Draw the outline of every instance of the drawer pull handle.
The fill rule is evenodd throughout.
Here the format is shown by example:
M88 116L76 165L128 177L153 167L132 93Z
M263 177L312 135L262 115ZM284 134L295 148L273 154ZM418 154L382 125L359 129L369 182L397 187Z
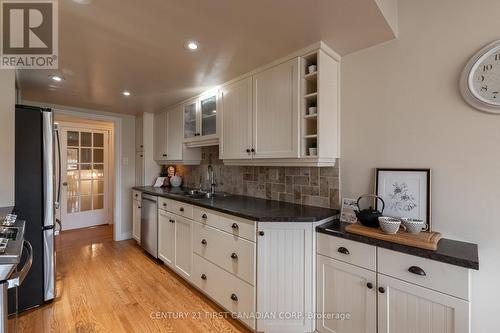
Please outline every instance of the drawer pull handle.
M207 243L208 242L204 239L202 239L201 244L206 245Z
M378 288L378 289L380 293L385 293L385 288L381 287Z
M238 260L238 255L237 254L233 252L231 255L231 258L236 260L237 258Z
M373 284L369 282L367 284L367 288L370 289L374 288L373 287Z
M239 229L239 227L237 223L233 223L232 226L233 229Z
M265 232L264 234L264 231L260 231L259 234L260 236L264 236Z
M202 274L201 277L202 280L207 280L207 276L204 274Z
M168 220L172 223L174 223L176 221L172 219Z
M232 299L230 300L237 301L238 301L238 296L237 295L233 293L230 298Z
M184 208L182 207L181 206L179 210L182 212L184 212Z
M425 271L421 268L417 266L412 266L407 270L411 273L422 276L426 276L426 275Z
M339 247L338 250L338 252L346 255L349 255L350 253L348 249L344 247Z
M205 214L203 214L202 217L202 219L207 219L207 215Z

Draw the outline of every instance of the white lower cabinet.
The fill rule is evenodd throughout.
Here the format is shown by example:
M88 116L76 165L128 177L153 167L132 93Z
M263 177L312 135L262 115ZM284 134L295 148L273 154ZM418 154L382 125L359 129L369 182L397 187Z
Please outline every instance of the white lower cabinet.
M469 299L470 273L468 269L402 253L364 244L355 245L352 241L347 242L332 236L318 235L317 254L317 309L320 317L325 317L332 313L350 313L350 320L343 321L320 318L316 320L318 332L357 333L375 332L382 333L470 333L470 303ZM367 255L370 246L377 262L375 269L371 261L361 260L360 253L364 251Z
M287 223L277 222L269 223L258 223L257 256L257 311L261 314L276 316L273 318L264 318L257 320L257 330L265 332L314 332L314 318L307 317L314 313L314 285L313 281L314 273L313 227L311 223Z
M432 290L379 274L378 277L379 293L378 300L378 319L379 333L397 333L401 332L424 333L468 333L470 330L469 316L470 310L470 302Z
M172 215L161 209L159 209L158 212L158 257L167 265L174 268L175 242L175 221L172 216Z
M191 275L193 257L192 234L192 230L193 222L187 218L176 216L174 220L175 228L175 243L174 266L175 270L188 279Z
M317 254L317 312L325 315L317 319L316 328L318 332L359 333L377 333L377 327L376 308L377 304L376 273L367 269L362 268Z
M135 240L140 243L141 227L141 201L139 200L133 200L132 225L132 235Z

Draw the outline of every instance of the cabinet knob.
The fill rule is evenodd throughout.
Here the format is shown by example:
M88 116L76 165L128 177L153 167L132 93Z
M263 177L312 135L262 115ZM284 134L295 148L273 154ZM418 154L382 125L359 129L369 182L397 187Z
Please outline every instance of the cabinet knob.
M204 239L202 239L201 244L206 245L207 243L208 242Z
M421 268L417 266L412 266L407 270L411 273L421 276L426 276L426 272Z
M265 232L264 234L264 231L259 231L259 235L262 236L264 236Z
M349 255L350 253L348 249L344 247L339 247L338 250L338 252L346 255Z
M381 287L378 288L378 289L380 293L385 293L385 288Z
M230 257L235 260L239 259L238 258L238 255L237 254L233 252Z
M143 148L143 145L140 145L141 148Z
M181 206L179 210L182 212L184 212L184 208L182 207Z
M203 214L202 217L202 219L207 219L207 215L205 214Z
M202 280L207 280L207 276L204 274L202 274L201 277Z
M165 203L163 203L163 206L166 207L168 205Z
M251 150L252 153L255 153L255 149L253 147Z
M176 221L172 219L168 220L172 223L174 223Z
M164 157L165 157L168 155L166 154L161 155Z
M246 152L249 153L252 151L250 149L246 149Z
M373 284L369 282L368 282L366 286L367 286L368 289L372 289L373 288Z
M232 299L230 300L237 301L238 301L238 296L237 295L233 293L234 294L231 294L230 298Z
M141 208L141 206L138 206L138 208Z
M234 229L239 229L239 227L237 223L233 223L231 227Z

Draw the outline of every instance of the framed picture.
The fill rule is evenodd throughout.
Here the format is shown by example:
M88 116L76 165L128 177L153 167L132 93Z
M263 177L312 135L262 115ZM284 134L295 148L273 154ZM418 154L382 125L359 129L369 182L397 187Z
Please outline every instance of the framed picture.
M384 215L394 217L406 217L424 220L429 226L429 231L431 231L431 173L430 169L400 169L376 168L376 194L384 200L385 204ZM382 203L378 200L376 209L381 210Z
M357 218L354 211L358 210L357 201L356 199L343 198L342 201L342 207L340 220L343 222L353 223L357 222Z

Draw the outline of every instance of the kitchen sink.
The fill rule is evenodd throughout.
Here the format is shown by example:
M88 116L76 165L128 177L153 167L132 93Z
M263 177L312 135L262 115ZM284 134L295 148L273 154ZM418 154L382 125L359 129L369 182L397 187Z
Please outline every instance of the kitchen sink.
M200 190L188 190L190 191L186 191L182 194L188 197L194 199L207 199L221 197L227 197L231 196L231 194L220 192L212 193Z

